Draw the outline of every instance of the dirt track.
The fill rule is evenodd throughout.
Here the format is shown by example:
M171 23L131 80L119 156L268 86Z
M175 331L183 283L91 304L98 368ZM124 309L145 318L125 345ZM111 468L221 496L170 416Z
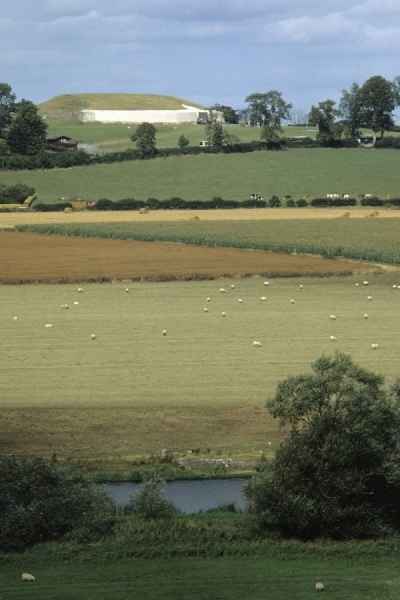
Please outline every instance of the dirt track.
M182 244L75 238L11 232L0 232L0 252L1 258L0 283L107 281L115 279L142 280L173 280L212 279L223 276L243 276L255 274L273 275L331 275L378 269L365 264L347 260L330 260L315 256L296 256L260 251L190 246Z
M324 208L306 208L302 209L294 208L259 209L203 210L171 210L151 211L145 214L141 214L137 211L79 211L70 213L58 212L32 212L0 213L0 229L20 224L61 223L99 223L132 222L177 221L187 221L200 219L204 221L239 220L320 219L350 218L354 219L375 218L400 218L400 210L386 209L359 208L337 208L328 209Z

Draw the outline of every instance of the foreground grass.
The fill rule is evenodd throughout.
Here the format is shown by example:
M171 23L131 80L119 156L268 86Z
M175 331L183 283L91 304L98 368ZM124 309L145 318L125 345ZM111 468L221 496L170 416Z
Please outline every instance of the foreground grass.
M137 223L137 222L82 224L58 224L22 226L17 229L44 233L88 237L141 240L154 240L180 242L210 246L219 246L317 254L328 256L342 256L356 259L399 264L400 260L400 246L398 242L400 233L400 222L396 219L368 219L358 220L348 219L312 220L299 218L290 220L224 221L202 221Z
M354 286L355 278L273 280L267 290L260 278L206 282L129 284L129 294L124 293L125 284L85 284L83 293L78 293L73 285L3 286L0 313L3 337L7 342L0 354L0 391L3 407L0 415L1 449L4 453L50 455L54 452L61 457L104 470L122 467L127 470L140 458L170 447L184 456L193 448L205 457L230 456L243 460L272 455L281 439L278 427L265 410L265 401L273 394L278 382L287 376L307 371L311 361L336 349L349 353L357 363L387 376L390 382L398 376L399 335L393 324L398 320L399 290L391 288L399 279L398 273L370 276L368 289ZM262 341L262 348L253 348L253 340ZM229 291L225 295L217 291L222 285ZM371 343L379 343L379 351L371 350ZM59 308L65 302L71 306L70 311ZM336 322L329 319L331 313L338 315ZM369 313L369 320L363 320L364 311ZM45 323L52 323L54 327L46 330ZM160 334L165 327L168 331L167 337ZM202 312L207 303L209 313ZM97 340L89 338L94 331Z
M400 175L398 169L398 152L393 150L333 149L301 149L278 152L258 152L241 155L208 155L162 158L157 159L43 171L1 171L0 183L9 185L21 182L34 186L41 201L54 201L61 197L79 197L87 199L134 197L141 200L150 197L167 198L173 196L180 196L186 199L211 198L215 196L238 200L247 199L252 192L263 194L266 198L276 194L283 196L288 194L295 197L324 195L329 192L347 193L357 195L365 193L397 196L400 190Z

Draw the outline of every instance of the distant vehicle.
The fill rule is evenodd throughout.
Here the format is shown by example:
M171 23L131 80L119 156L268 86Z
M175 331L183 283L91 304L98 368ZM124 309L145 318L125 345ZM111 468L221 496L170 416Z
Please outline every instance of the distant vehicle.
M199 145L201 146L199 147L208 147L210 145L208 141L206 140L201 140Z

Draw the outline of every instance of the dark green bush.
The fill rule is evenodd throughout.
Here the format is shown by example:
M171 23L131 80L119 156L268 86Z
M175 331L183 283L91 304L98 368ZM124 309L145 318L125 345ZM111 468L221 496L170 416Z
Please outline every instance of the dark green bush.
M294 199L290 198L286 200L286 207L291 208L296 207L296 201Z
M308 205L308 204L307 200L303 199L300 199L296 201L296 207L302 208L303 207L307 207Z
M72 208L72 206L70 202L48 203L41 203L39 202L34 204L33 208L37 211L42 212L61 212L65 210L65 208Z
M112 501L90 483L78 471L60 467L41 459L28 459L13 457L2 457L0 461L0 550L6 551L22 549L41 542L57 540L74 531L84 528L89 537L91 530L97 538L104 520L108 523L113 511Z
M177 515L177 509L164 497L163 492L165 482L158 474L153 474L145 482L141 490L135 496L131 497L130 501L127 507L127 512L132 512L144 519L170 519Z
M373 196L375 197L367 197L369 198L363 197L361 200L361 206L373 206L371 207L380 206L384 206L384 202L385 201L380 198Z
M281 206L281 202L279 197L275 195L273 195L269 201L269 206L272 208L280 207Z
M4 204L9 203L23 203L27 198L35 193L35 189L29 186L22 184L16 184L11 186L0 185L0 203Z

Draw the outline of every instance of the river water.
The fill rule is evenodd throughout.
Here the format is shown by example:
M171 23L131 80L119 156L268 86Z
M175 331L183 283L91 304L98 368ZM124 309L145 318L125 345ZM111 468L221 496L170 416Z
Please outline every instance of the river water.
M234 504L238 510L245 510L246 506L246 500L243 489L248 481L247 479L212 479L210 480L190 480L166 482L164 490L164 496L180 511L184 513L192 513L209 510L222 505L230 504ZM131 495L135 495L142 488L142 484L128 482L104 483L103 486L106 493L111 496L117 506L123 507L127 504Z

